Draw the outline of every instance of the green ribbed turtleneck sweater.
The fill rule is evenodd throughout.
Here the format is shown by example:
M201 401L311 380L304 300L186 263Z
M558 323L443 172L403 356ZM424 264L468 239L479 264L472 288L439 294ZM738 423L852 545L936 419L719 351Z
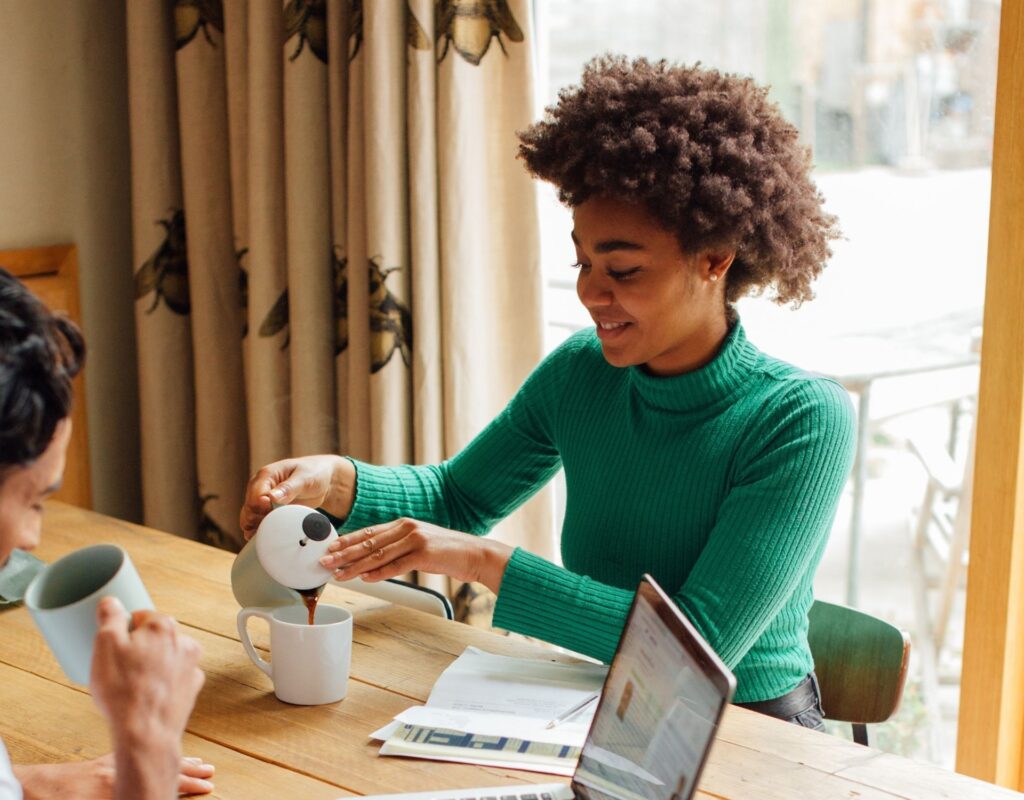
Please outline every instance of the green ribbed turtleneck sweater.
M352 530L406 516L481 535L531 496L564 466L568 500L561 539L562 568L520 548L514 551L504 575L494 614L494 626L533 636L606 661L612 658L640 575L649 571L670 594L737 677L736 703L770 699L792 690L813 667L806 637L813 579L854 453L854 417L848 397L840 385L768 357L751 345L737 322L712 363L680 376L654 377L640 368L617 368L606 363L593 328L570 337L534 371L504 411L457 456L437 466L376 467L357 461L357 498L344 528Z

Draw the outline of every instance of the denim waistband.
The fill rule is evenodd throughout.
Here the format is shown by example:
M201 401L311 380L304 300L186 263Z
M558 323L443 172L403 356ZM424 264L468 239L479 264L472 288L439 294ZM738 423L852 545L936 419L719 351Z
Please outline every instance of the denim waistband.
M737 706L775 717L784 719L793 717L815 707L820 706L820 692L815 674L812 672L791 691L777 698L747 703L736 703Z

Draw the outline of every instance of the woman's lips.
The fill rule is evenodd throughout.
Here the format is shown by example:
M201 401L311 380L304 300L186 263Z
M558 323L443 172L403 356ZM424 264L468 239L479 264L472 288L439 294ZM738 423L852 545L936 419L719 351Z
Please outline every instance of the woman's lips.
M608 342L616 340L620 337L631 327L632 323L626 322L613 322L603 321L596 323L596 329L598 337L602 342Z

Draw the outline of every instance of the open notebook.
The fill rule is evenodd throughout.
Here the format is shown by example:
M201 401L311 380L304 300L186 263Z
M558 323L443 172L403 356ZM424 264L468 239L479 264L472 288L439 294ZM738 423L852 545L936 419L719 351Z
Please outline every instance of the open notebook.
M362 800L469 800L572 800L688 800L694 793L723 712L734 692L736 680L670 598L648 574L640 583L571 784L538 784L380 795Z

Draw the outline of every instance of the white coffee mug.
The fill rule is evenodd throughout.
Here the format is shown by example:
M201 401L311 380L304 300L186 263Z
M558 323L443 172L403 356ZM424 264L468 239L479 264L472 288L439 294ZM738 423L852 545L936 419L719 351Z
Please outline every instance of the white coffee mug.
M139 610L152 610L154 605L127 553L117 545L97 544L76 551L48 565L37 574L27 589L24 601L36 625L46 640L68 678L77 684L88 685L95 636L97 631L96 612L100 600L108 595L118 598L129 613Z
M346 696L352 645L352 616L346 609L331 605L317 605L313 625L308 625L308 613L306 607L293 605L274 608L244 608L237 614L237 624L239 635L246 652L255 664L272 679L275 696L284 702L300 705L315 705L337 702ZM248 634L246 622L251 616L266 619L270 626L270 645L272 662L265 661L255 649Z

